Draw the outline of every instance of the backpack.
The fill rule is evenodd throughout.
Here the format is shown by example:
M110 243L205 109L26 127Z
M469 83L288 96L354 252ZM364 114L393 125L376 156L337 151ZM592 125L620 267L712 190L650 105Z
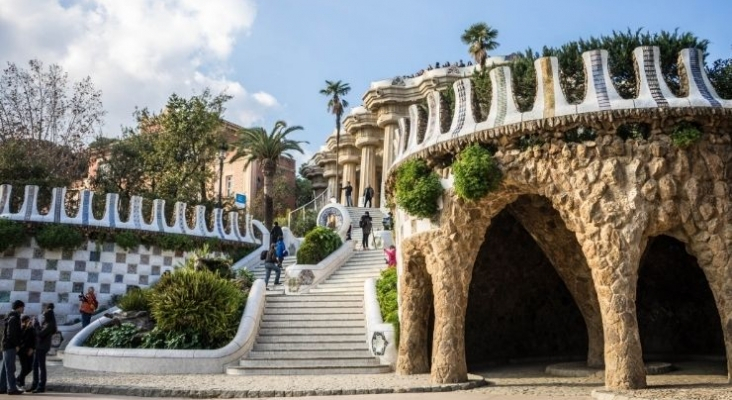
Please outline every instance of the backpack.
M365 224L364 223L364 219L362 218L359 222L359 227L362 228L363 228Z
M267 250L263 250L260 255L260 260L266 260L268 251Z

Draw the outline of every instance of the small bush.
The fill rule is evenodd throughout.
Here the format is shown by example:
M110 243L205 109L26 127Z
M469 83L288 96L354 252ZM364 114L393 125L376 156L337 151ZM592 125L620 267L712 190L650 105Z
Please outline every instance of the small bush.
M21 223L3 218L0 218L0 252L3 252L10 248L22 245L26 239L26 232L24 227Z
M49 224L47 225L42 225L37 232L35 238L39 246L45 249L51 249L74 250L82 246L86 240L85 236L81 233L79 229L68 225L54 224Z
M431 218L438 210L437 200L442 195L444 190L437 175L429 168L424 160L420 159L414 159L407 161L397 168L396 175L396 201L399 206L412 215L423 218Z
M140 335L138 335L138 329L132 323L124 323L118 326L110 326L97 329L86 342L86 345L91 347L122 348L131 348L138 347L142 340Z
M188 236L179 234L163 234L150 237L150 244L155 245L162 248L168 250L177 250L186 251L191 249L194 247L194 243L193 239Z
M396 337L396 342L398 345L399 329L398 303L397 282L398 278L396 268L387 268L381 272L381 276L376 283L377 300L378 300L382 317L385 322L390 323L394 326Z
M701 139L702 132L696 124L686 121L681 123L676 127L671 135L671 140L674 145L680 148L686 148L695 143Z
M140 347L142 348L165 349L200 349L205 347L202 342L200 334L192 330L178 331L165 331L155 327L143 337Z
M341 238L333 231L325 227L319 226L310 231L305 237L297 253L297 264L317 264L339 248L342 244Z
M136 248L142 243L139 237L136 233L129 231L121 231L116 234L114 238L115 243L122 248L126 250L130 250L131 249Z
M150 306L149 297L152 289L133 289L128 292L119 298L117 302L118 307L125 311L145 311L150 312Z
M306 210L299 212L293 216L291 223L291 229L293 234L297 237L302 237L314 228L317 224L317 216L318 212L314 210Z
M453 165L453 171L455 179L454 186L458 196L464 199L471 200L476 200L481 198L498 187L502 176L500 169L488 150L475 143L461 152L457 160Z
M245 303L245 296L234 283L207 270L199 271L186 268L180 268L166 278L164 282L153 290L150 296L151 314L157 322L157 328L163 331L183 333L188 332L196 332L200 337L200 344L206 348L217 348L229 342L233 337L238 327L238 323Z

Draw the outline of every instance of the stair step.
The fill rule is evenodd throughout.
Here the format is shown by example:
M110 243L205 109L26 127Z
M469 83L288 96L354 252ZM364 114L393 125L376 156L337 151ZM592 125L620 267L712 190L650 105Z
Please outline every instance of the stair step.
M363 301L363 297L355 295L315 295L303 294L305 295L293 296L285 296L277 298L268 299L268 304L274 302L290 303L307 302L314 302L331 301L335 302L352 301Z
M300 315L288 314L276 314L274 315L265 313L262 318L262 322L287 321L285 322L302 321L331 321L335 322L348 321L364 321L364 315L362 311L361 313L345 314L304 314Z
M321 360L338 359L372 359L374 358L364 345L364 348L357 350L336 350L314 351L310 350L300 351L287 350L273 351L252 351L244 358L252 360L276 360L317 359Z
M341 293L345 292L352 293L355 291L354 288L331 287L321 288L323 287L319 288L315 288L310 290L310 292L315 293ZM361 288L360 290L361 294L363 292L363 288Z
M366 329L364 325L359 327L328 327L286 328L260 328L259 332L260 336L273 335L283 336L284 335L342 335L355 334L363 334L365 339Z
M305 359L241 359L238 364L243 367L291 368L296 367L322 367L326 368L339 367L350 367L379 366L379 360L373 357L365 358L339 359L317 359L313 358Z
M273 307L267 306L265 313L274 315L291 314L301 315L304 309L307 309L307 314L354 314L359 313L363 314L363 307L328 307L316 308L294 307Z
M325 335L321 334L303 335L260 335L256 340L257 343L265 344L266 343L277 343L281 344L286 343L310 343L313 347L317 347L325 342L330 343L348 343L352 345L356 343L365 343L365 336L364 332L359 334L329 334Z
M363 317L359 320L304 320L306 319L298 320L264 321L260 324L260 329L265 328L328 328L332 329L345 328L354 328L356 327L365 328L365 322Z
M344 351L360 351L366 349L367 345L362 337L360 340L337 342L324 342L316 343L312 342L288 343L261 343L257 342L253 347L252 351L260 351L264 352L269 351Z
M346 308L362 308L363 301L352 301L334 302L330 301L316 302L315 301L309 302L302 302L298 303L292 302L273 302L271 303L268 301L267 307L273 309L286 309L290 308L295 309L325 308L341 309Z
M245 367L237 366L227 367L226 373L229 375L306 375L349 374L378 374L391 372L390 366L378 365L380 366L346 367L310 367L286 368L252 367Z

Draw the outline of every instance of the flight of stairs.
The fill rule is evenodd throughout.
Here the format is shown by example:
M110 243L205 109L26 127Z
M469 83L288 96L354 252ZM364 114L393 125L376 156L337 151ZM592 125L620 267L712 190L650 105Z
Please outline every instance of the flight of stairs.
M277 286L274 285L276 273L273 270L270 276L268 288L269 288L276 292L280 293L284 293L284 287L285 271L287 267L296 263L296 256L288 256L284 258L283 263L282 270L280 276L280 282L284 284ZM255 279L260 279L265 280L266 270L264 266L264 261L260 261L258 265L250 271L254 274Z
M365 318L363 308L363 282L368 277L377 277L384 266L382 250L358 252L327 280L308 294L287 296L271 291L267 292L265 308L257 339L252 350L235 366L228 367L226 373L232 375L304 375L327 374L368 374L391 372L390 366L380 364L378 358L371 356L366 339Z
M360 248L361 246L363 236L362 234L362 230L359 226L359 222L362 216L368 211L370 216L372 217L372 234L369 239L369 248L373 248L373 231L375 230L379 231L383 230L383 213L377 208L346 207L352 222L352 230L351 235L352 241L356 244L356 248Z

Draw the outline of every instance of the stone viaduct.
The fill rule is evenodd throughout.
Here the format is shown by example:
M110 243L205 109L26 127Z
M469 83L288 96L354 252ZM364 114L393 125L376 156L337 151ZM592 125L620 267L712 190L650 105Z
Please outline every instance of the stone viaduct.
M397 372L402 374L431 373L433 382L454 382L467 380L465 333L468 295L478 251L496 214L508 208L536 241L568 289L585 322L588 340L587 363L591 366L605 366L606 387L618 389L646 387L646 376L636 311L638 269L650 238L664 234L680 241L697 260L713 295L723 334L728 376L732 381L732 204L730 194L732 179L732 101L719 98L706 76L698 49L686 49L679 54L680 85L685 97L674 96L662 77L658 48L645 47L634 50L637 78L637 98L625 99L618 95L611 80L606 50L584 53L586 96L580 104L568 104L561 89L557 59L543 58L535 61L538 87L533 110L520 113L514 104L511 71L507 66L491 69L492 97L488 119L477 121L470 78L454 81L455 110L446 109L437 90L429 94L427 118L413 104L409 111L410 117L401 119L393 164L389 168L386 190L393 188L394 170L406 159L423 158L441 175L445 190L439 214L431 219L418 219L398 209L396 238L400 246L400 314L401 328ZM495 157L504 175L500 188L477 202L463 201L454 194L449 160L472 142L496 147ZM703 135L687 148L673 144L670 133L682 122L695 123ZM617 131L628 124L644 124L648 137L622 137ZM578 128L593 131L597 136L585 141L566 141L565 133ZM449 130L439 128L446 114L453 113ZM528 146L519 144L520 138L539 138Z

